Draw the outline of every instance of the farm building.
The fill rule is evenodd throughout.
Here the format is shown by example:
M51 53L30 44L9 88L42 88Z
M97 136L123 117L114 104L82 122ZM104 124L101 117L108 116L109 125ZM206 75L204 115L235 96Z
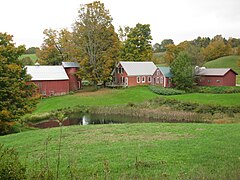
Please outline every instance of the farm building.
M203 68L205 67L199 68L197 67L195 70L195 74L198 78L197 83L201 86L235 86L236 84L236 75L238 75L237 73L230 68Z
M159 85L163 87L170 87L172 86L171 81L171 79L173 76L170 70L170 67L158 67L154 73L153 76L153 80L152 84L157 85Z
M78 71L79 67L80 67L78 63L74 62L62 62L62 66L63 66L69 78L69 89L70 91L74 91L81 88L81 79L76 76L76 72Z
M116 66L113 71L112 73L113 79L113 83L119 85L128 86L145 85L152 84L152 76L154 72L155 72L157 68L153 62L134 62L124 61L120 61Z
M31 75L32 79L31 78L31 82L35 83L38 87L39 93L44 96L48 96L59 95L67 94L71 91L73 90L77 90L81 85L81 80L76 78L77 77L73 77L78 67L69 67L72 66L78 66L75 64L63 63L65 66L43 66L39 65L31 66L26 66L27 74Z

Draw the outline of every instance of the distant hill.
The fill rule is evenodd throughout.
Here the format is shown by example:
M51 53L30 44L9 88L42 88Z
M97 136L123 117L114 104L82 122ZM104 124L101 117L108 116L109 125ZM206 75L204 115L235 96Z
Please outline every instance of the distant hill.
M35 63L37 59L37 58L36 54L24 54L20 56L19 59L22 59L26 57L32 58L30 59Z
M207 62L204 66L208 67L209 68L231 68L239 74L237 78L237 83L240 84L240 67L238 67L237 62L239 59L240 61L240 56L224 56L226 57L222 57L212 61Z

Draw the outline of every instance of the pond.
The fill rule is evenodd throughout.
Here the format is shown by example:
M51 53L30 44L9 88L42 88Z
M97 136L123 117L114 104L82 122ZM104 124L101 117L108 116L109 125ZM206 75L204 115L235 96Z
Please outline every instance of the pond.
M88 114L71 114L68 119L62 122L63 127L64 126L79 125L99 124L111 124L128 123L147 122L154 122L154 120L150 120L147 118L143 118L127 116L113 115L106 115ZM29 126L39 128L46 128L59 127L59 123L57 120L51 119L52 120L47 120L36 123L29 123Z

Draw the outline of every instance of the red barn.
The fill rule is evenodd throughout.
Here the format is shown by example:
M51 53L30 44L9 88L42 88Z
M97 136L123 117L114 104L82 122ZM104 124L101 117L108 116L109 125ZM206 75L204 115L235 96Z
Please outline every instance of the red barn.
M81 88L81 79L76 77L76 72L77 72L79 68L79 64L75 62L62 62L62 66L42 66L38 65L32 66L26 66L27 72L32 77L31 82L35 83L38 87L39 91L40 94L44 96L61 95L67 94L71 91L74 91Z
M197 66L195 74L198 78L198 85L203 86L236 86L236 75L238 75L237 73L230 68L203 68L205 67L199 68Z
M112 73L113 79L113 83L119 85L128 86L145 85L152 84L152 76L154 72L155 72L157 68L153 62L136 62L124 61L120 61L116 66L113 71Z
M76 74L79 68L80 67L78 63L74 62L62 62L62 66L63 66L69 78L69 89L70 91L74 91L80 89L81 87L81 79L76 76Z
M63 67L64 66L43 66L38 65L34 66L26 66L27 73L32 76L31 82L35 83L38 87L39 93L44 96L61 95L69 93L69 78L66 72Z

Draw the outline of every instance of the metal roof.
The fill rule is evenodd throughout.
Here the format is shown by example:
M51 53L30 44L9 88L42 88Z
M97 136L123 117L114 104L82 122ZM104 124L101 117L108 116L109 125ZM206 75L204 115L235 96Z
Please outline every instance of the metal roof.
M195 74L199 76L224 76L227 72L231 70L232 71L237 75L237 73L230 68L201 68L197 70L196 70Z
M128 75L129 76L147 75L153 75L153 74L157 68L155 64L152 62L137 62L123 61L118 62L120 63Z
M28 74L32 76L32 79L30 80L67 80L69 79L67 74L66 73L64 68L62 67L64 66L25 66Z
M79 68L80 67L78 63L76 62L62 62L62 66L65 68L69 68L74 67Z
M158 67L159 69L165 77L171 77L169 78L173 77L173 75L170 70L170 67Z

